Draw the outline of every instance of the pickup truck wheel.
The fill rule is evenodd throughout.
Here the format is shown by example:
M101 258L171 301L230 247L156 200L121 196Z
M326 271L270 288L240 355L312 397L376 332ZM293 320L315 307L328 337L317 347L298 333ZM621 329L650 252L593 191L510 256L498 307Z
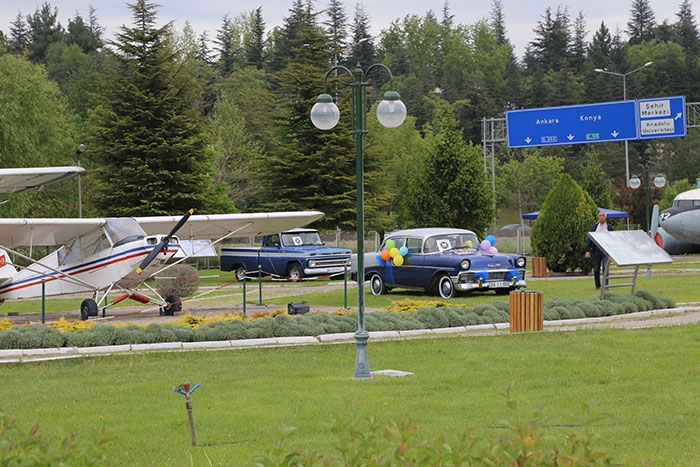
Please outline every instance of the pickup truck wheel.
M369 280L370 284L370 288L373 295L384 295L387 291L386 287L382 278L379 274L376 273L371 276Z
M245 279L245 271L246 271L243 265L238 265L235 267L235 271L236 279L240 281Z
M292 280L299 280L303 278L303 271L301 267L298 263L294 263L288 266L288 277Z
M438 291L440 296L445 299L449 299L453 297L455 293L454 285L451 280L449 276L445 275L439 279L438 286Z

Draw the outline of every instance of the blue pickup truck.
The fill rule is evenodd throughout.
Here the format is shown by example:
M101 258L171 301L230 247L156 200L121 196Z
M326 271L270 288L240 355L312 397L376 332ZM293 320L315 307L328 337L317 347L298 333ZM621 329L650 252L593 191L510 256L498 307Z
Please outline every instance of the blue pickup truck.
M351 250L325 246L321 240L317 230L309 229L295 229L263 237L262 248L221 248L221 270L226 271L235 271L238 278L242 278L244 270L251 274L257 273L259 264L264 274L273 274L297 280L307 276L337 275L345 272L345 268L349 267Z

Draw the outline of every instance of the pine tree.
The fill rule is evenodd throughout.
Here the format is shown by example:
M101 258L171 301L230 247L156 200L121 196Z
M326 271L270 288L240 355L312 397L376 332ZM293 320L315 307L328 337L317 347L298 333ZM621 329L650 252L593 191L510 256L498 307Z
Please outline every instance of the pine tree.
M587 51L586 34L587 36L586 21L581 10L575 21L573 30L573 39L571 49L571 58L570 63L571 67L576 74L581 74L587 70L586 63Z
M265 65L265 24L262 15L262 6L250 12L250 14L247 31L245 32L243 40L243 49L246 66L252 66L258 69L263 69Z
M57 18L58 12L58 8L51 9L51 5L46 1L40 9L36 9L34 15L27 15L27 22L30 28L31 40L27 50L28 58L35 63L44 63L46 58L46 53L50 45L56 42L63 40L64 30Z
M655 17L649 0L633 0L630 15L630 19L627 24L628 27L627 32L629 36L629 45L639 44L644 41L654 39Z
M688 61L694 61L700 54L700 36L694 16L692 11L692 7L689 0L683 0L679 7L679 11L676 15L678 19L674 25L675 33L678 42L684 49Z
M355 167L354 146L350 131L351 116L348 91L339 87L338 97L341 116L339 124L332 130L322 131L314 127L309 118L309 112L319 94L323 91L323 79L332 61L331 53L326 46L328 37L316 21L317 13L313 11L311 3L307 2L303 10L297 12L294 21L296 34L290 41L290 57L285 68L275 75L279 85L278 94L283 100L278 113L278 126L281 130L280 146L271 150L269 156L262 160L258 168L265 190L261 195L265 199L264 208L277 210L318 209L326 214L317 224L320 228L352 228L355 224ZM335 84L332 75L328 82L328 89L332 89ZM346 84L348 77L344 74L338 77Z
M221 28L217 32L217 36L215 42L217 45L216 49L219 51L219 59L217 63L220 74L225 77L231 74L234 70L241 63L240 53L242 49L240 31L229 17L227 13L223 18Z
M358 62L363 66L370 66L375 62L376 56L376 52L373 39L369 32L370 22L369 16L364 9L362 3L358 2L355 7L355 14L351 28L352 36L352 41L349 46L347 62L347 66L354 68Z
M208 139L203 131L196 102L199 94L195 83L189 73L191 67L183 65L169 40L168 26L156 27L156 5L139 0L131 7L134 21L134 27L123 26L113 44L116 63L102 73L100 94L101 105L91 117L91 123L94 130L93 141L89 146L104 164L95 174L93 204L100 215L123 216L180 214L193 207L203 213L220 211L232 208L219 193L212 191L210 174L213 170L212 157Z
M612 45L612 37L604 22L601 22L599 29L595 32L588 49L586 89L586 95L589 101L596 102L601 102L613 100L612 86L614 80L610 79L611 77L604 74L595 72L594 69L609 69L611 61Z
M84 53L95 53L103 46L100 35L101 31L100 27L96 29L85 23L82 17L77 12L75 17L68 22L68 32L65 39L67 44L77 44Z
M285 68L287 64L292 58L292 41L298 37L300 27L305 15L306 8L303 0L294 0L292 7L289 11L290 15L284 19L284 23L282 27L276 27L272 33L270 47L269 59L267 65L268 71L277 72Z
M31 32L21 12L17 14L15 19L11 24L9 41L7 41L8 51L9 52L16 55L22 55L30 44L31 38Z
M330 0L327 10L328 19L323 23L326 27L326 32L330 38L330 46L334 59L334 64L345 63L344 54L347 45L346 41L347 35L347 18L341 0Z
M493 221L495 214L492 195L483 166L481 150L470 144L466 144L462 136L462 130L458 127L450 106L444 106L436 112L433 129L436 131L423 166L416 170L415 178L411 182L407 204L415 227L433 226L467 228L482 236Z

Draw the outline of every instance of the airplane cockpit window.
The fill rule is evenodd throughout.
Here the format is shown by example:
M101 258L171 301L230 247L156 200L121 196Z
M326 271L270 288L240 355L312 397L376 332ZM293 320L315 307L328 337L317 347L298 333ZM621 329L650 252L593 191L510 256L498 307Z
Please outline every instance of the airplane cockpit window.
M101 228L75 239L72 242L68 243L58 251L58 259L59 265L76 263L89 257L104 249L109 248L110 244Z
M112 242L114 246L118 246L127 242L144 238L146 234L139 224L132 218L108 218L104 228Z

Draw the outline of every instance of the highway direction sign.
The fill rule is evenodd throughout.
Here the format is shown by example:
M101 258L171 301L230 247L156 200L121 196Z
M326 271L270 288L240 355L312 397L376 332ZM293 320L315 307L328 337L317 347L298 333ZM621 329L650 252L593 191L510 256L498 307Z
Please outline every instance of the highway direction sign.
M638 115L639 117L638 126L639 139L646 139L672 137L686 137L685 109L685 96L677 96L671 97L638 100Z
M558 145L633 140L638 138L636 111L636 100L620 101L582 105L520 110L506 112L508 148Z

